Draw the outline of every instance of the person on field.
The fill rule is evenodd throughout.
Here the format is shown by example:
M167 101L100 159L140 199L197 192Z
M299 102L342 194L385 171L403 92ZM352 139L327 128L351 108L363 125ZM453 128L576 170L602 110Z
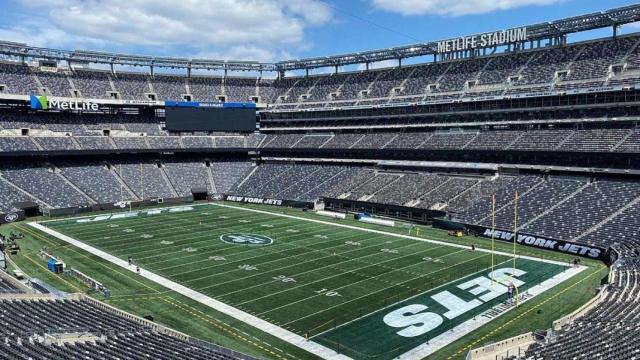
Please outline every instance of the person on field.
M508 287L508 300L513 303L515 299L514 298L515 285L511 282L509 282Z

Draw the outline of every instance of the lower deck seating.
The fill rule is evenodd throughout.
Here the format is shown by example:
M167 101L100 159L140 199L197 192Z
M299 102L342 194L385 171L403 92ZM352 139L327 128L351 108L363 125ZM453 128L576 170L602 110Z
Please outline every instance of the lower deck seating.
M215 345L189 339L182 339L158 332L146 324L126 317L110 308L89 300L56 300L52 298L35 300L24 299L0 300L0 335L4 339L0 343L0 359L41 360L58 359L75 360L98 359L102 360L125 359L143 360L154 359L180 360L185 358L203 360L251 359L249 357ZM57 345L56 336L65 334L63 345Z
M611 269L613 281L607 288L603 299L597 306L588 311L575 321L549 336L546 341L532 345L520 359L525 360L587 359L618 360L631 360L638 359L640 352L640 344L637 340L637 335L640 331L640 258L634 257L625 257L618 260Z

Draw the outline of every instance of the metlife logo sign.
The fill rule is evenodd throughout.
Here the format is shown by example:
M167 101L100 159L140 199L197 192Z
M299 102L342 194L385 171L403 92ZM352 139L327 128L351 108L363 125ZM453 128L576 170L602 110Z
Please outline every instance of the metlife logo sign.
M98 111L99 109L98 104L92 102L72 101L63 101L55 99L50 99L46 96L38 96L30 95L30 105L32 110L41 110L45 111L50 110L87 110Z

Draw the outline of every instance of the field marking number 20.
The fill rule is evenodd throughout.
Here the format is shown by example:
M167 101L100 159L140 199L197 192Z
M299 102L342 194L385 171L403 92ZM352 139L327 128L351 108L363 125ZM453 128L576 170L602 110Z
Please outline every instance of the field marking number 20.
M322 289L314 292L319 295L320 295L324 294L325 296L332 297L338 296L341 297L342 295L338 292L333 290L329 290L325 288Z

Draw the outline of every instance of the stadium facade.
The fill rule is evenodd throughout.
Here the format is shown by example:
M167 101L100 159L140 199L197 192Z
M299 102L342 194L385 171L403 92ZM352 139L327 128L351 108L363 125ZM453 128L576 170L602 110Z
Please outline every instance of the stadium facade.
M242 202L360 212L416 222L604 261L612 265L614 288L605 295L599 315L560 329L554 342L533 347L527 357L569 358L584 351L580 344L585 335L606 337L590 321L615 322L626 314L615 304L636 305L640 210L640 34L618 35L618 26L640 20L640 4L556 21L426 43L345 55L267 63L155 57L40 48L0 41L0 135L0 222L13 222L36 214L61 215L161 203L174 204L206 198ZM610 27L613 36L574 43L566 41L570 33ZM430 63L404 66L402 60L416 56L433 56ZM369 70L371 62L398 60L397 67ZM366 71L340 72L342 65L366 64ZM147 67L145 73L117 72L119 66ZM204 70L224 70L225 76L201 75ZM328 74L309 75L310 69L331 68ZM236 71L250 71L261 76L230 76ZM305 76L283 76L293 70L306 72ZM110 70L93 69L92 64L110 65ZM183 74L161 72L167 68L184 70ZM495 219L490 215L495 198ZM517 205L517 223L512 217Z

